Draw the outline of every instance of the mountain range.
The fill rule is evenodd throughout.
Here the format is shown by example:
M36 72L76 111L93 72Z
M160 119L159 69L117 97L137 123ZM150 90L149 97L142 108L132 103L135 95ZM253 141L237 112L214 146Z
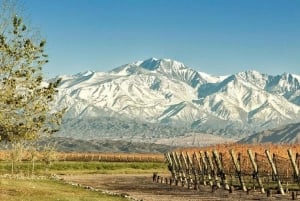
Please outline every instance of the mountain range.
M62 81L59 87L54 108L60 108L67 107L61 130L58 135L65 137L74 137L80 139L107 139L111 140L120 139L141 142L155 142L163 138L183 137L195 133L205 133L220 137L225 140L229 138L234 139L239 139L264 130L278 127L288 124L300 122L300 75L285 73L278 75L269 75L254 71L247 71L225 76L215 76L194 70L182 63L171 59L159 59L151 58L146 60L135 62L118 67L108 72L99 72L89 71L72 75L66 75L58 76Z

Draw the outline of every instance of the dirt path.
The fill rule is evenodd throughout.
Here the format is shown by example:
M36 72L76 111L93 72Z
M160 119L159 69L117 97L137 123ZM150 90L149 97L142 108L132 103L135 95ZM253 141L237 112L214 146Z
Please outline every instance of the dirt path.
M207 186L203 186L198 190L193 190L181 187L158 183L154 183L152 180L152 175L128 174L116 174L112 175L100 174L94 175L74 175L62 176L66 181L73 182L110 192L115 193L128 195L136 200L149 201L196 201L222 201L229 200L234 201L239 200L243 201L264 200L292 200L291 194L283 196L281 195L273 194L272 197L267 197L266 194L262 194L258 192L250 192L248 196L247 193L239 191L234 191L233 193L220 189L216 190L216 192L212 192L211 188Z

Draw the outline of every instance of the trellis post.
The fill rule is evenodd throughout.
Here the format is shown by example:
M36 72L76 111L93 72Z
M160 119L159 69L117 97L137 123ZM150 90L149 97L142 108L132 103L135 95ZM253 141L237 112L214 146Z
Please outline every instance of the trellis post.
M177 152L171 152L171 155L169 156L172 156L174 164L176 171L175 170L176 174L175 181L175 185L178 185L178 180L179 178L182 182L182 176L180 171L180 167L177 161L176 155L175 153Z
M254 175L256 179L259 186L261 190L261 193L265 193L265 191L263 185L263 184L259 175L258 168L253 155L251 150L249 149L248 148L247 152L249 156L253 169L254 173L253 172L253 177Z
M169 152L168 151L165 155L166 161L167 159L169 169L171 173L173 181L174 180L176 180L176 168L174 162L173 162Z
M237 173L238 175L239 180L242 190L246 192L247 190L246 185L245 185L243 177L241 173L241 169L240 165L237 160L236 156L233 149L232 149L229 151L233 162Z
M192 160L188 152L186 152L186 153L188 164L191 169L191 171L194 176L194 182L193 180L194 184L194 188L195 190L198 189L198 182L197 173L195 165Z
M185 171L187 174L187 178L188 188L190 188L190 183L192 183L191 172L191 171L187 162L186 157L183 152L181 152L181 156L180 154L182 160L185 167Z
M267 150L265 150L265 152L269 161L270 164L275 178L277 182L278 187L281 194L284 195L285 193L282 186L279 176L278 176L276 167L271 156L270 155L269 151Z
M205 155L203 151L198 152L200 153L201 160L203 164L204 168L203 167L204 172L203 170L204 174L203 173L204 177L204 181L206 180L205 176L207 176L210 186L214 185L213 184L211 176L208 171L208 166L207 161Z
M212 176L213 176L217 186L219 188L221 187L220 182L219 182L217 174L216 174L212 160L208 152L206 150L205 155L208 162L208 165L210 168Z
M204 186L207 185L205 179L205 173L203 169L205 168L203 167L202 166L200 160L198 157L197 153L195 151L193 155L193 160L197 163L198 167L199 181L203 180L202 181Z
M214 159L215 159L218 171L218 172L220 175L222 182L223 186L224 184L224 189L227 190L229 190L229 186L227 181L225 172L224 172L222 164L219 157L219 153L215 150L213 152Z
M296 175L297 181L298 183L299 181L299 170L297 164L296 166L295 158L293 156L291 149L288 149L288 154L292 165L293 167L295 177Z
M184 171L183 166L181 162L180 157L179 157L177 152L173 152L175 153L175 157L177 161L179 166L179 170L181 174L181 180L182 186L184 186L186 181L186 176Z

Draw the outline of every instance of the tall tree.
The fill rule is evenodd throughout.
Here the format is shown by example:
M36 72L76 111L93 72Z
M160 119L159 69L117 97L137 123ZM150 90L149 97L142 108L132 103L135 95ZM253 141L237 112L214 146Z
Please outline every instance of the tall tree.
M56 131L59 127L62 118L63 110L54 112L51 109L51 103L54 99L59 81L47 83L43 81L42 66L48 62L48 57L44 51L46 42L43 40L37 40L34 33L31 32L24 23L21 17L14 15L0 15L0 141L6 141L14 143L36 139L45 134L50 134Z

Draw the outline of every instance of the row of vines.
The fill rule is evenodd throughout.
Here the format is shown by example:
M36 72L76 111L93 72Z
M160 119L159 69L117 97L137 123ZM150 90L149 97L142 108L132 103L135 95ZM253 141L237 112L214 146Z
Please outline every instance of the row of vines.
M164 158L163 154L148 154L126 153L69 153L57 152L53 152L52 155L53 160L58 161L82 161L89 162L93 161L114 162L164 162ZM0 154L0 161L6 161L10 160L11 155L11 151L1 151ZM21 161L30 161L33 155L29 152L23 152ZM35 158L36 156L36 161L40 161L44 160L45 156L45 153L41 152L37 152Z
M191 187L198 189L200 185L209 185L213 187L222 188L229 190L234 186L244 191L251 189L259 189L263 193L267 190L272 189L276 189L279 193L284 194L290 189L300 191L300 176L299 172L300 164L300 145L278 145L268 144L256 145L234 144L224 144L202 148L182 149L166 153L165 155L171 175L170 184L173 184Z

